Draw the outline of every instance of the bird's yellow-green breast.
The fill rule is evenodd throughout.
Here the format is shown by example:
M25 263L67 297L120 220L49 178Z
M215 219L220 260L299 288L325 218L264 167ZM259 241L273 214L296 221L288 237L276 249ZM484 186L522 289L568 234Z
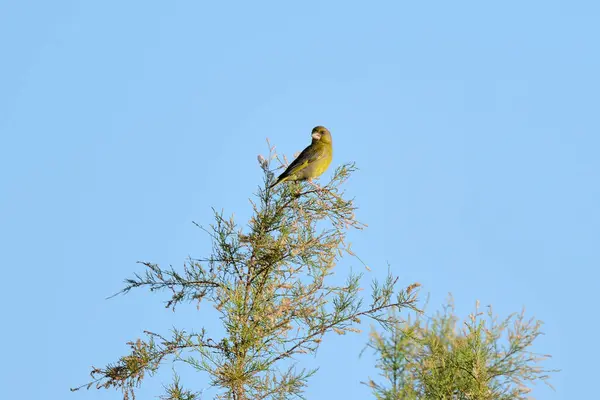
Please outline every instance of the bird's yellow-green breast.
M333 154L331 133L324 126L318 126L313 129L311 134L312 138L312 143L306 148L299 155L278 178L276 182L271 187L275 186L279 183L287 181L296 181L316 178L325 172L331 163Z

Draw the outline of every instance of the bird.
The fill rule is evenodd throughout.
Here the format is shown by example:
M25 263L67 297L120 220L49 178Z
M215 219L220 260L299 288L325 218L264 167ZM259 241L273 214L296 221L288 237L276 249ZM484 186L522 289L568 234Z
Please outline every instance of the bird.
M301 152L298 156L277 179L269 188L274 188L277 184L288 181L295 181L310 180L318 177L326 171L332 160L332 141L331 134L328 129L322 126L317 126L311 131L312 143Z

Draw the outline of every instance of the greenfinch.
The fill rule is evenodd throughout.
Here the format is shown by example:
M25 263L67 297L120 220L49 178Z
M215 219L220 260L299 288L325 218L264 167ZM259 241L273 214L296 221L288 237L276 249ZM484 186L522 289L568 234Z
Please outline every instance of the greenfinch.
M332 140L330 132L324 126L317 126L312 131L312 143L302 151L299 155L276 180L270 187L271 188L280 183L287 181L293 181L310 180L318 177L325 172L332 160Z

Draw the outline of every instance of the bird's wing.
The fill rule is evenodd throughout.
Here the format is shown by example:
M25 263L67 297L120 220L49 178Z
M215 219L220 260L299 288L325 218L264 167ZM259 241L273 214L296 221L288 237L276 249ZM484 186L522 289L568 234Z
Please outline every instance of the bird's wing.
M287 176L292 175L296 173L305 168L309 164L314 162L324 157L326 152L323 146L310 145L302 151L298 157L291 163L282 175L283 176Z

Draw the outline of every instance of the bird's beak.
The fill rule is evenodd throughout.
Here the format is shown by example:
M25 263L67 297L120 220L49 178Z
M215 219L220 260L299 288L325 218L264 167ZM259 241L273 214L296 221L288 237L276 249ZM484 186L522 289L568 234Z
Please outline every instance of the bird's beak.
M312 138L316 140L320 140L321 136L322 135L318 132L315 132L311 134Z

